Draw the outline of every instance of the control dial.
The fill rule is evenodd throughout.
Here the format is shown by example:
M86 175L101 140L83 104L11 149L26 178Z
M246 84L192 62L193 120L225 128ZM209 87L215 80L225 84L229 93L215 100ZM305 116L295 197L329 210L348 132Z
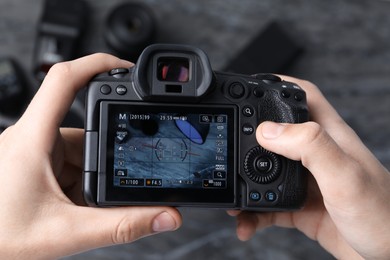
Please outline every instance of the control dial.
M252 75L256 78L263 81L265 83L270 84L280 82L283 80L280 77L273 74L270 74L260 73L258 74Z
M276 155L270 152L259 146L251 149L246 155L244 161L244 171L251 180L257 183L261 184L265 184L270 183L274 181L279 177L281 169L281 165L280 158Z

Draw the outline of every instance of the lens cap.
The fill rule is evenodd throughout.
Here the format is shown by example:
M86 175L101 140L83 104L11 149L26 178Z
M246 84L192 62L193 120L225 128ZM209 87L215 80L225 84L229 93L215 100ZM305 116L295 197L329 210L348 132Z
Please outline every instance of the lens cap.
M150 8L144 4L131 2L122 4L114 8L110 13L106 21L105 39L109 47L113 49L117 54L123 58L131 60L136 60L144 48L152 43L155 37L155 18L154 14Z

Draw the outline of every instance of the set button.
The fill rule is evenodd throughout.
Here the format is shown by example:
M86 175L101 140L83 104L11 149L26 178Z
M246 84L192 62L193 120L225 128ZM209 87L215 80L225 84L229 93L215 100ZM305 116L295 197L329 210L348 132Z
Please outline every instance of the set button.
M256 158L254 165L255 169L261 174L266 174L271 171L273 166L272 161L267 155Z

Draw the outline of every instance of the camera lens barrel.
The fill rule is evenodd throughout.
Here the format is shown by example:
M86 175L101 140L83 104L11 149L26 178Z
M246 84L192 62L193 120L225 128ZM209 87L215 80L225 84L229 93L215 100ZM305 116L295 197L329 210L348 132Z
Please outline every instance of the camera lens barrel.
M127 59L136 60L143 49L154 41L156 29L155 15L150 8L144 4L131 2L122 4L113 9L108 16L106 22L106 29L104 35L107 45L118 55Z

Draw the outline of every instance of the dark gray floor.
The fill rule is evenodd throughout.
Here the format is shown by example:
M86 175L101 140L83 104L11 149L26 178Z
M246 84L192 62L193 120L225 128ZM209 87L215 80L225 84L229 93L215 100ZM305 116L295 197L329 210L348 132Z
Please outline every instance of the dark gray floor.
M364 142L387 168L390 168L390 115L390 2L377 0L291 0L287 1L277 0L212 0L187 1L173 0L161 1L150 0L144 1L152 7L159 21L159 38L165 41L192 44L203 48L209 55L214 68L220 69L262 29L269 22L275 19L284 24L289 31L305 47L305 53L290 67L289 74L311 80L318 85L347 122L355 129ZM66 259L130 259L290 259L333 259L315 243L294 230L271 228L259 232L250 242L242 243L235 238L234 220L221 211L207 210L183 210L184 224L179 231L144 239L129 245L125 245L96 250ZM36 26L41 9L42 0L2 0L0 4L0 56L11 56L23 63L27 71L31 69L33 45ZM92 8L92 24L83 43L84 52L107 51L102 38L104 20L110 7L122 1L104 1L88 0Z

